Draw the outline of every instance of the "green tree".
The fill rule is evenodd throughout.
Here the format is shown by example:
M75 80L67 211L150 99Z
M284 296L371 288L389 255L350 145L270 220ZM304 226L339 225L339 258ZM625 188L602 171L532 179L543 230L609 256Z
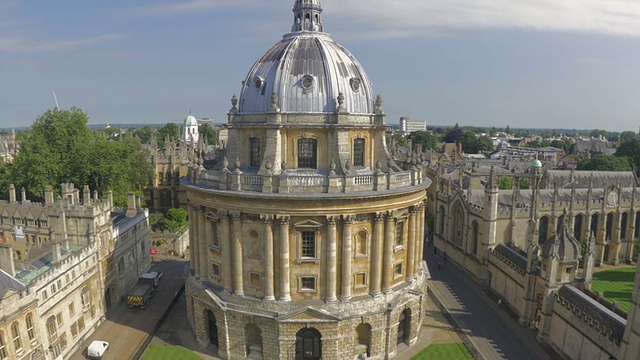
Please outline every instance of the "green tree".
M578 170L612 171L629 171L633 170L632 161L627 157L619 157L611 155L596 155L591 159L578 163Z
M489 136L485 135L481 136L480 136L476 139L478 151L479 152L489 151L493 150L493 141Z
M88 117L81 109L74 107L69 110L49 110L35 121L30 131L23 133L19 140L21 150L14 160L10 178L13 183L19 188L24 187L30 198L42 199L46 185L58 188L59 184L69 182L77 184L86 184L86 165L92 149L93 132L87 127Z
M199 125L199 133L200 137L204 137L206 141L206 145L217 145L218 143L218 131L213 128L210 124L206 123L203 123Z
M513 188L513 180L511 176L504 176L500 178L498 182L498 188L502 190L509 190Z
M459 141L462 145L462 148L464 152L470 154L474 154L478 153L478 149L477 138L475 134L475 133L468 131L462 135Z
M408 142L403 133L399 131L397 131L394 135L390 137L391 138L387 140L392 140L394 141L396 145L403 146L407 146L408 144ZM387 141L388 144L391 144L391 141Z
M443 138L443 142L448 143L456 143L460 142L462 137L464 133L457 123L456 123L453 129L449 130Z
M150 144L150 140L152 135L154 132L149 126L144 126L144 127L136 129L133 132L134 135L139 138L141 143L144 144Z
M168 139L172 141L176 141L180 139L180 127L175 123L169 122L158 131L158 147L164 147L165 143L165 139L169 138Z
M423 150L436 150L438 146L440 139L437 135L426 131L418 131L410 135L411 140L415 144L421 144Z
M633 167L640 176L640 136L633 133L630 133L634 135L632 136L626 132L622 133L620 138L621 142L614 155L618 157L627 157L631 162Z

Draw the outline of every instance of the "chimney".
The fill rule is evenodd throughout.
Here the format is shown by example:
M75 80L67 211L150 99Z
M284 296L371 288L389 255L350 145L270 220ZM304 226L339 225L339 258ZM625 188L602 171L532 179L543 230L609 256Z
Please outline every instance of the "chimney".
M9 189L9 199L10 203L15 203L16 201L16 189L14 185L15 184L10 184Z
M0 245L0 268L12 276L15 276L15 268L13 256L13 251L11 247L3 244L4 245Z
M53 205L54 201L54 197L53 190L51 186L46 186L45 191L45 206L49 205Z
M61 243L57 242L52 244L52 259L54 264L59 264L62 258L61 245Z
M22 203L25 203L27 199L26 196L26 191L24 187L21 190L21 199Z
M107 196L108 202L110 207L113 207L113 192L110 190L107 191Z
M136 196L134 192L128 192L127 197L127 208L126 215L129 216L135 216L137 213L136 200Z

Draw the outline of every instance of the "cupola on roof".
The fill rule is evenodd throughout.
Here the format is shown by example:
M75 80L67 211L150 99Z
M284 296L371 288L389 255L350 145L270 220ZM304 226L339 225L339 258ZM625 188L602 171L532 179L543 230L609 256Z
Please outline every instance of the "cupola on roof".
M347 49L335 42L329 34L325 33L321 20L322 8L319 0L295 0L293 11L294 15L292 32L283 36L282 40L267 51L256 61L243 83L239 101L239 114L259 114L273 110L272 95L276 93L278 101L277 105L282 113L335 113L338 109L338 98L340 94L344 97L342 111L354 114L373 114L374 101L371 86L368 76L358 61Z
M184 122L184 126L198 126L198 123L196 118L191 114L190 114L185 118Z

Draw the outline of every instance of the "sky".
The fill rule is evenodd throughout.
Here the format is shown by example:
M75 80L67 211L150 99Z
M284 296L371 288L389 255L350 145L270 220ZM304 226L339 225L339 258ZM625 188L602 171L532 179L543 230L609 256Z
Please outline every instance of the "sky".
M374 92L382 96L388 123L397 123L400 116L426 120L431 125L459 125L529 128L603 129L611 131L639 130L640 119L640 0L322 0L324 29L356 56L373 83ZM198 118L208 117L219 123L225 123L231 96L240 92L241 84L255 60L291 30L294 0L125 0L91 1L0 0L0 128L29 126L48 109L55 107L54 91L62 108L79 107L89 114L91 124L161 124L183 120L191 111Z

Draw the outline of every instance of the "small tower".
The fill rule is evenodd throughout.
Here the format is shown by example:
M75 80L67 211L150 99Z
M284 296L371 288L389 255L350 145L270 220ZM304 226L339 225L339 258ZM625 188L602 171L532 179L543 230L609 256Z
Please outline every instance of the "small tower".
M293 10L294 14L294 22L292 28L292 32L312 31L317 32L323 32L323 26L321 20L322 7L319 0L296 0Z
M490 172L489 177L485 185L485 200L484 209L486 221L485 220L486 236L483 241L483 270L486 274L482 274L482 278L486 280L486 275L488 263L488 258L490 251L495 246L498 208L498 199L499 193L496 178L494 171L494 167L492 165Z
M553 301L553 294L557 292L563 285L572 283L575 278L577 272L579 261L581 256L579 243L573 235L572 229L570 228L566 208L563 217L564 220L561 231L548 240L542 245L541 252L541 267L540 276L544 285L541 325L538 332L538 339L545 342L550 332Z
M188 144L192 142L197 144L199 137L199 131L198 122L196 118L190 112L188 116L184 120L182 137L182 141Z

